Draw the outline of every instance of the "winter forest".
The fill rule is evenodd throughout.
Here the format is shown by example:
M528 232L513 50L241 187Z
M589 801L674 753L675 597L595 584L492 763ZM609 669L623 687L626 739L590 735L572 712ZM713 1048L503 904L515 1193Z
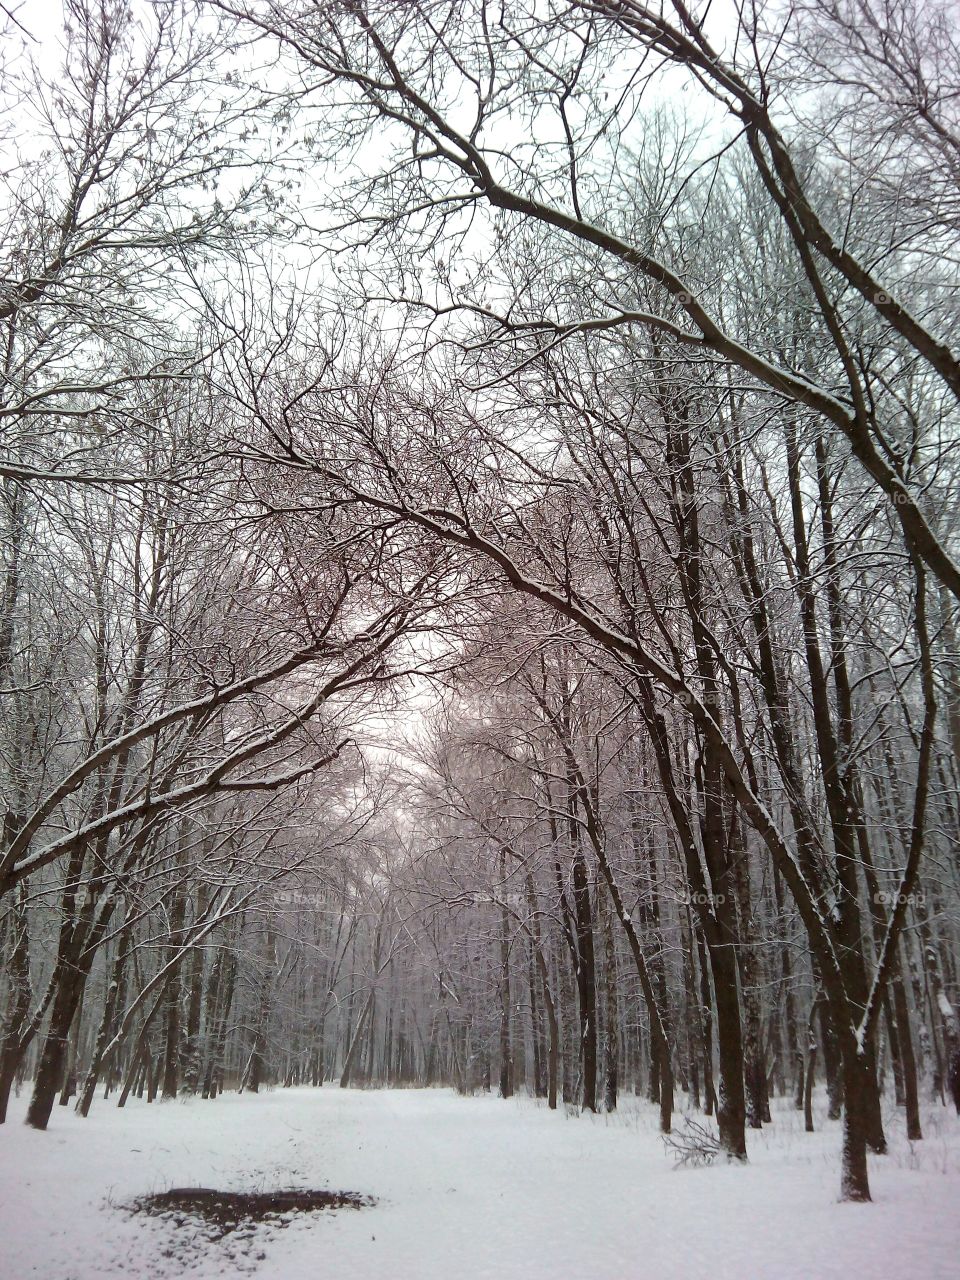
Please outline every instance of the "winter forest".
M954 0L69 0L5 0L0 10L0 1061L0 1269L6 1277L313 1275L413 1278L952 1276L960 1247L960 16ZM354 1194L342 1203L210 1207L220 1193Z

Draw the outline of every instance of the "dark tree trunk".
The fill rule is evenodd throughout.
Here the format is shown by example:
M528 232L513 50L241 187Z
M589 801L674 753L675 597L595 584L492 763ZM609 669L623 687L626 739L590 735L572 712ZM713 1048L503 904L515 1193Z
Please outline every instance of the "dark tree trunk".
M712 1026L713 1020L713 1011L710 986L710 975L706 947L702 930L699 926L696 930L697 952L700 982L700 1030L703 1049L704 1079L704 1114L711 1117L717 1109L717 1101L713 1073L713 1055L714 1051Z
M181 999L182 985L180 965L176 963L165 985L164 1012L164 1040L161 1094L164 1099L176 1099L179 1087L181 1036ZM167 950L167 961L171 960L182 945L182 933L185 917L185 894L178 886L174 891L170 922L171 945Z
M875 1078L871 1064L866 1057L857 1054L852 1045L843 1056L844 1084L844 1116L841 1181L841 1195L845 1201L867 1201L871 1199L868 1180L867 1149L872 1123L871 1113L873 1096L875 1092Z
M769 1120L769 1105L767 1087L767 1076L762 1043L762 1013L760 1005L760 982L756 949L756 941L753 937L751 891L747 847L738 835L732 846L732 880L736 887L739 943L738 947L739 971L742 983L744 1010L744 1078L746 1093L746 1122L751 1129L760 1129L764 1120Z
M340 1088L348 1088L355 1069L362 1041L367 1019L373 1007L374 993L372 989L368 995L357 1021L352 1037L348 1045L345 1059L340 1078Z
M897 1026L905 1105L907 1138L911 1141L922 1140L922 1132L919 1109L917 1072L906 992L899 970L899 966L892 983L892 989Z
M26 882L18 887L16 905L10 915L10 943L6 969L9 992L2 1038L0 1042L0 1124L5 1121L10 1093L26 1047L22 1040L30 1004L29 947L26 910Z
M817 1000L825 1076L828 1098L828 1119L833 1120L841 1119L843 1098L843 1079L841 1074L839 1056L828 1005L821 995Z
M619 1014L617 994L618 987L614 938L608 912L604 912L604 934L605 1000L604 1071L604 1107L609 1113L617 1109L619 1078Z
M812 1101L815 1082L815 1075L817 1051L817 1040L811 1026L806 1062L806 1076L802 1102L806 1132L814 1132L814 1125L812 1107Z
M592 908L586 864L577 832L574 838L573 881L578 953L576 977L579 1005L581 1036L582 1105L585 1110L597 1112L598 1052L596 994L596 976Z
M39 1059L33 1090L25 1122L35 1129L46 1130L58 1090L62 1083L67 1054L70 1029L78 1006L89 963L83 969L77 956L71 962L67 962L61 970L51 1011L50 1021Z
M500 906L500 1017L499 1040L499 1094L506 1099L513 1095L513 1062L511 1038L511 1004L509 915L505 905ZM501 848L499 855L500 883L500 893L506 893L506 852Z

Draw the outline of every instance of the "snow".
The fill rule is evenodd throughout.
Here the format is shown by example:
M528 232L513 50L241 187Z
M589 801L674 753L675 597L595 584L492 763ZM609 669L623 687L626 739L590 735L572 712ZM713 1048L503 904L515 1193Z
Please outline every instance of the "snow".
M49 1132L38 1133L21 1124L27 1098L16 1100L0 1136L0 1275L6 1280L88 1280L117 1274L136 1280L254 1276L259 1280L314 1280L329 1275L361 1280L644 1280L690 1280L829 1280L852 1277L927 1280L956 1276L960 1249L960 1120L938 1105L924 1114L925 1141L908 1145L899 1116L889 1117L890 1155L871 1160L873 1205L838 1204L840 1126L817 1117L820 1133L804 1135L801 1115L782 1105L772 1126L750 1136L749 1166L674 1169L657 1135L655 1108L628 1097L615 1115L594 1117L552 1112L531 1099L463 1098L446 1089L358 1091L325 1087L153 1104L131 1101L123 1111L99 1100L87 1121L56 1107ZM376 1207L313 1214L212 1241L201 1229L129 1213L121 1207L148 1192L193 1185L236 1190L306 1187L356 1191L377 1197Z

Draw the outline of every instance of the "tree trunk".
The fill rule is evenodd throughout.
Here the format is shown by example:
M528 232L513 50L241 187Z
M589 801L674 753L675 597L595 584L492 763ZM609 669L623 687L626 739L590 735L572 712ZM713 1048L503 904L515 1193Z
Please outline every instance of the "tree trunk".
M841 1180L841 1196L844 1201L867 1201L871 1199L869 1188L867 1160L867 1147L871 1124L871 1093L875 1091L875 1080L870 1063L866 1057L856 1053L855 1047L849 1045L843 1055L844 1087L844 1117Z
M371 989L361 1011L348 1047L343 1067L341 1072L340 1087L345 1089L349 1085L356 1063L363 1036L367 1018L373 1006L374 993Z
M500 1017L499 1040L499 1093L502 1098L507 1099L513 1095L513 1061L511 1041L511 1001L509 916L505 905L500 906L500 935L499 939L500 959ZM502 847L499 852L499 893L506 893L506 859L505 852Z
M25 882L18 888L16 905L10 915L10 948L6 966L9 987L8 1004L4 1020L3 1034L0 1040L0 1123L5 1122L10 1093L26 1047L21 1040L29 1010L30 999L29 946L26 911L27 887Z
M68 1046L69 1033L78 1005L85 975L76 958L70 968L65 965L61 972L51 1011L50 1021L39 1059L33 1090L25 1122L35 1129L46 1130L57 1093L62 1081Z
M616 1110L618 1097L619 1039L619 1014L617 994L618 987L614 938L608 911L603 914L605 985L604 1087L604 1108L608 1113Z
M812 1105L813 1092L815 1083L815 1075L817 1051L817 1040L812 1025L809 1036L806 1064L806 1076L802 1102L806 1132L814 1132Z

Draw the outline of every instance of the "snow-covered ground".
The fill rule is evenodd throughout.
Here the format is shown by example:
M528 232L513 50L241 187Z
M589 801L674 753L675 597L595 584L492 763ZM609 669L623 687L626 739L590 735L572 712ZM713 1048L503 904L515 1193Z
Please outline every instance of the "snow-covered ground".
M805 1136L798 1114L780 1109L773 1126L750 1138L751 1162L747 1168L674 1169L657 1136L654 1110L629 1098L613 1117L568 1116L526 1099L462 1098L447 1090L357 1091L326 1087L148 1105L131 1101L123 1112L99 1101L87 1122L57 1107L48 1133L37 1133L20 1124L26 1101L21 1098L0 1133L0 1276L5 1280L87 1280L116 1274L134 1280L254 1275L259 1280L494 1280L692 1280L934 1279L960 1276L960 1120L940 1107L927 1112L924 1142L910 1147L895 1116L890 1122L891 1154L871 1161L873 1205L837 1204L839 1125ZM121 1207L139 1195L177 1185L240 1190L317 1187L364 1192L377 1198L376 1207L314 1214L215 1241L189 1226L129 1213Z

